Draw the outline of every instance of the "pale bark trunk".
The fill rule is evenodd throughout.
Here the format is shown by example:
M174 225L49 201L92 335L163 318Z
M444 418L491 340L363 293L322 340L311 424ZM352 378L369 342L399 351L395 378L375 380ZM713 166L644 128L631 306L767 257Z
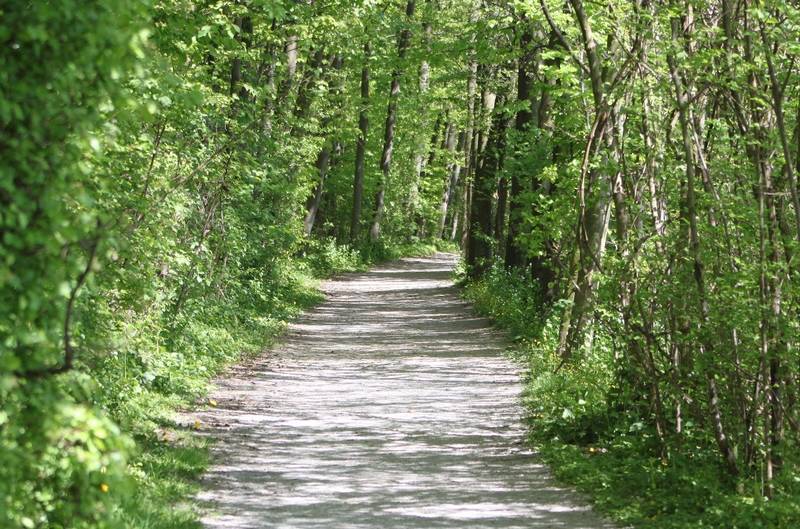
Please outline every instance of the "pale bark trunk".
M419 209L420 205L419 186L424 170L426 159L426 144L424 135L419 134L416 148L414 166L414 178L411 184L408 198L410 218L419 224ZM419 113L423 125L427 125L428 103L426 99L430 82L430 65L426 57L420 62L418 86L420 101ZM430 54L430 46L432 39L432 25L428 19L422 24L422 31L426 52ZM426 7L430 6L431 0L426 0ZM425 17L429 17L429 9L426 9Z
M439 222L436 234L437 240L443 237L449 207L453 202L458 184L461 170L460 164L456 161L451 164L448 169L449 177L446 182L440 207ZM456 132L454 125L451 122L448 127L446 146L447 151L451 154L456 152L456 143L458 135L458 150L463 149L464 135Z

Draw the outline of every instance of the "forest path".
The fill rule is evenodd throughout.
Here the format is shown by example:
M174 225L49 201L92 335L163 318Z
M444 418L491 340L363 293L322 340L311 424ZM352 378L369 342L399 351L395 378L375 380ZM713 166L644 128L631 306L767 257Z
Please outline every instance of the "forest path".
M405 259L380 266L364 274L349 274L324 284L328 299L292 325L281 346L221 380L213 397L219 406L194 414L217 442L213 450L215 463L206 475L200 499L211 502L211 511L203 520L206 527L218 529L305 528L349 529L416 528L546 528L591 529L611 527L570 491L558 486L524 443L519 368L502 353L509 342L484 319L475 316L449 279L457 257L440 253L430 258Z

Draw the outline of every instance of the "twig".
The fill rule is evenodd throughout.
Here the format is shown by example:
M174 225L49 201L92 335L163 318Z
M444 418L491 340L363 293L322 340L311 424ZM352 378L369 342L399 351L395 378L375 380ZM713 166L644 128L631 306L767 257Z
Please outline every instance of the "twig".
M546 6L545 0L539 0L540 5L550 27L562 45L576 63L585 74L590 75L590 70L577 56L572 49L568 42L555 24Z
M75 356L75 351L71 341L71 326L75 300L79 291L84 284L94 264L97 250L99 244L100 236L99 233L92 241L89 251L89 255L86 266L79 276L76 283L71 290L67 303L63 326L64 356L64 360L61 365L47 368L43 368L21 372L15 372L16 376L27 379L37 379L66 372L72 369Z

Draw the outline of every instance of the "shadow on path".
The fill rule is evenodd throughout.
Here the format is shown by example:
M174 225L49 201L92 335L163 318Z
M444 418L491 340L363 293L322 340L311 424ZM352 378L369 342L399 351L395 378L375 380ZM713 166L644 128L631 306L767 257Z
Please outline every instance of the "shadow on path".
M456 256L441 254L430 258L404 259L363 274L349 275L325 284L328 300L294 323L281 346L221 382L214 396L219 407L194 414L207 426L206 432L218 440L214 450L215 463L206 476L200 499L210 501L211 513L204 518L205 527L219 529L292 528L458 528L611 528L571 492L556 485L524 444L525 433L521 418L519 368L501 353L508 343L486 320L475 316L449 281Z

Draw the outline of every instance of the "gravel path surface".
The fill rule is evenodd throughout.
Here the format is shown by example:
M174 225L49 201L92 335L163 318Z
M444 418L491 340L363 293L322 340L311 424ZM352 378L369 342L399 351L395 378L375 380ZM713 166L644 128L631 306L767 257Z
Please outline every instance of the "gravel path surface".
M340 529L427 528L544 528L591 529L615 527L592 512L574 493L557 485L525 444L519 395L522 389L518 367L502 354L508 342L462 300L449 279L456 256L440 254L430 258L405 259L378 267L367 273L346 275L323 285L329 299L294 323L280 346L221 380L213 397L219 406L192 415L202 423L202 430L218 440L213 451L215 463L206 476L200 498L211 503L204 525L213 529L314 528Z

